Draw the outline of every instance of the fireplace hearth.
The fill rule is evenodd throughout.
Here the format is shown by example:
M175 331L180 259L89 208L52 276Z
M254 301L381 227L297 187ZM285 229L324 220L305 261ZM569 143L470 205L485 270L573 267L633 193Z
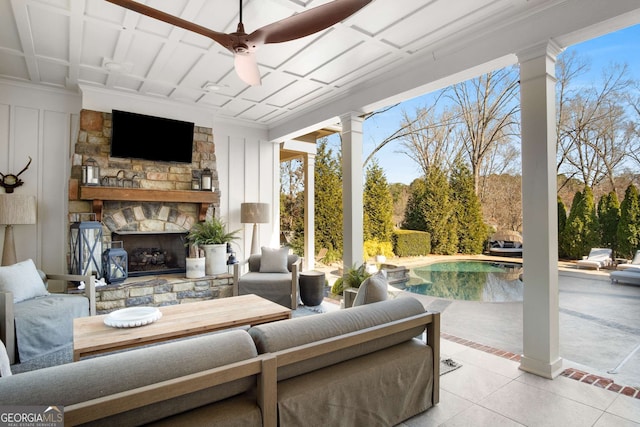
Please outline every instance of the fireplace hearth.
M186 233L164 232L160 233L140 232L112 232L112 241L122 241L128 256L128 273L129 277L164 274L182 273L186 272L186 258L187 254L186 239Z

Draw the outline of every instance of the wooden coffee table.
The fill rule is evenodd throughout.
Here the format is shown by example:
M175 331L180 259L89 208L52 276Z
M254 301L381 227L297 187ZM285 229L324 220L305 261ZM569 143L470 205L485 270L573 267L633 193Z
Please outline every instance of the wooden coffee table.
M291 318L291 309L252 294L240 296L160 307L163 316L158 321L141 327L125 328L115 328L104 325L105 315L73 319L73 331L74 362L82 357L149 344L246 325L253 325Z

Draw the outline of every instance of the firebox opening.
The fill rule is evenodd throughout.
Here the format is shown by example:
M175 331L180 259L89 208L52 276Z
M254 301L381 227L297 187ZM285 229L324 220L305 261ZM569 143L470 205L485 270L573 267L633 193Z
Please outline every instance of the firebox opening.
M187 233L144 233L134 232L130 233L124 232L118 233L112 232L112 241L122 241L128 256L128 273L129 277L164 274L185 273L186 269L186 257L189 249L185 246Z

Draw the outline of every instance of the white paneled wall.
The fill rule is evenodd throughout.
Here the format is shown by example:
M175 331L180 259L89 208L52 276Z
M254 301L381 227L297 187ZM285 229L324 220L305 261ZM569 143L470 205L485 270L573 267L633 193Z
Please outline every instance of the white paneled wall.
M234 246L238 259L242 260L249 256L253 228L251 224L240 224L240 205L244 202L255 202L270 203L272 211L270 224L259 224L259 241L261 245L277 247L279 243L279 145L267 142L267 134L264 129L236 124L217 120L214 125L214 138L218 171L220 178L221 202L220 215L228 224L231 230L241 229L240 239Z
M17 257L19 261L30 258L43 270L58 273L66 271L67 240L66 223L66 210L68 195L67 185L70 168L69 159L72 124L77 122L77 114L80 108L80 96L68 93L38 89L29 86L9 85L0 82L0 172L17 174L27 163L30 156L33 160L29 168L20 177L25 184L15 190L16 193L37 195L37 225L16 225L14 231ZM0 227L0 239L4 240L4 227Z

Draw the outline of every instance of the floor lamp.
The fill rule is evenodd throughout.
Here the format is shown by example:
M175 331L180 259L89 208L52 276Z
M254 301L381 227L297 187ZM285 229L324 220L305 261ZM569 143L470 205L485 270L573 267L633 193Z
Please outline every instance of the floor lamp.
M1 265L5 266L17 263L13 231L13 225L26 224L36 224L36 200L35 196L31 196L14 194L4 194L0 196L0 225L6 225L5 229L4 242Z
M241 223L249 224L253 223L253 230L251 248L251 255L260 253L259 244L259 240L257 228L257 223L266 223L270 222L270 208L268 203L241 203Z

